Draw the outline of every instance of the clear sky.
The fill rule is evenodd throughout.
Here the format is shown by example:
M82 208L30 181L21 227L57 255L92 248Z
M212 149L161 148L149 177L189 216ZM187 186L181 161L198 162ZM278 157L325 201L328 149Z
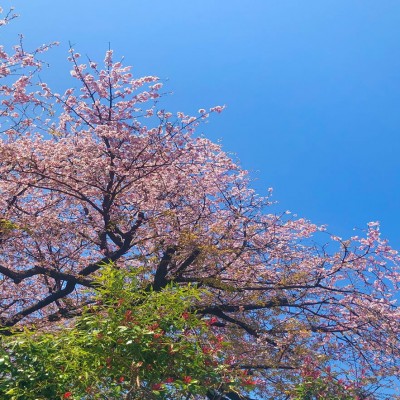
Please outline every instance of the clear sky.
M396 0L158 0L70 0L66 1L32 0L0 1L4 10L13 5L21 17L8 27L0 30L0 43L15 43L17 33L24 33L30 47L54 40L60 41L61 45L46 57L52 67L42 75L60 92L68 85L69 70L66 61L69 40L76 50L101 61L109 43L118 56L125 56L125 63L133 66L135 75L155 75L168 80L166 88L174 92L164 103L166 109L195 113L199 109L226 103L226 111L201 128L201 132L213 140L221 139L224 149L239 158L243 167L253 172L255 190L263 194L271 185L279 204L275 210L289 210L320 224L328 224L330 231L343 236L353 235L352 227L363 228L368 221L379 220L382 225L382 232L396 248L400 249L400 167L400 1Z

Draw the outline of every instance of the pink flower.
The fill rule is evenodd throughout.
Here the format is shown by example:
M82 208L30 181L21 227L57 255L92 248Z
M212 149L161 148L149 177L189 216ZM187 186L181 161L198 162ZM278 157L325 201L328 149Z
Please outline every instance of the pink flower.
M225 104L224 106L217 106L210 108L210 112L215 112L220 113L226 108Z
M183 378L183 382L187 384L189 384L192 380L193 379L189 376L184 376Z

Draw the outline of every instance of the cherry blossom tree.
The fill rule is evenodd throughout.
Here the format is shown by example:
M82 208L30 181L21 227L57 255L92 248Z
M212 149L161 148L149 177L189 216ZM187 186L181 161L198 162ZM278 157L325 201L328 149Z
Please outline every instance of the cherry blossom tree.
M199 318L210 321L212 329L228 338L232 346L227 350L231 368L248 372L265 398L289 398L288 389L299 380L305 359L318 360L316 369L330 367L355 382L361 375L372 391L390 378L400 375L400 314L397 304L400 278L398 254L380 236L378 223L372 223L359 235L343 240L306 220L272 212L270 195L260 197L251 189L248 174L216 144L196 133L196 128L213 114L222 112L223 106L200 110L197 116L168 112L160 108L163 83L155 76L135 77L130 68L114 60L112 50L107 51L103 66L89 59L82 62L80 55L71 48L69 56L75 85L61 94L54 92L37 74L43 65L39 56L52 45L28 52L21 43L10 51L0 46L0 325L5 336L24 326L47 330L77 316L92 301L90 293L96 292L96 276L107 264L123 270L137 270L141 281L149 290L161 291L169 285L193 285L208 292L191 309ZM10 15L0 23L7 25Z

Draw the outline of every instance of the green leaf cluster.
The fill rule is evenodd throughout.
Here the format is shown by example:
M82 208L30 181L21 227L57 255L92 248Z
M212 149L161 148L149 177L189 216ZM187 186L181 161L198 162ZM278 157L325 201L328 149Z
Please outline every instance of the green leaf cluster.
M182 287L171 285L158 293L141 286L135 272L122 271L112 266L105 266L97 279L98 286L91 305L83 309L81 316L50 331L36 330L26 330L1 339L0 358L0 398L6 400L43 400L67 398L76 400L103 399L185 399L188 393L200 394L219 385L222 377L228 374L228 368L224 363L221 351L203 351L206 346L209 350L216 341L213 333L207 325L191 311L202 294L197 288L189 286Z
M295 393L293 397L290 398L293 400L355 400L368 399L364 396L361 396L357 389L353 387L348 387L339 381L328 376L317 377L316 378L308 377L295 388Z

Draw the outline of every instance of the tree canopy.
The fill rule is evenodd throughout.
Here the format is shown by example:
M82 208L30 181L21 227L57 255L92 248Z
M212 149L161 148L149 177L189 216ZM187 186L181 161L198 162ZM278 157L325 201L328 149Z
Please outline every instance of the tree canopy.
M82 334L82 318L102 320L102 307L87 310L104 286L99 279L107 271L135 271L137 294L131 297L132 307L143 293L170 295L172 321L168 327L180 327L166 335L167 328L160 328L172 343L179 336L179 345L190 342L190 353L206 362L195 350L202 344L200 336L206 327L209 335L220 336L229 345L212 355L221 362L220 385L215 384L216 377L209 370L210 390L204 392L188 391L186 396L235 399L244 394L223 384L224 374L248 374L254 387L264 398L287 399L291 388L301 383L307 391L307 376L326 374L328 368L331 379L346 379L353 388L362 385L368 394L354 394L353 398L373 398L375 389L400 375L399 312L396 302L400 279L398 254L380 236L378 223L371 222L361 235L345 239L327 233L325 228L284 212L279 214L272 211L270 196L258 196L251 188L248 174L217 145L194 131L212 114L222 112L223 106L201 109L196 116L169 112L161 108L163 82L155 76L136 77L107 50L103 66L89 59L81 62L82 57L71 48L69 58L76 84L61 94L55 92L37 76L43 64L39 58L51 45L29 52L20 43L12 51L0 46L0 323L4 346L22 329L33 334L54 335L57 330L73 326ZM190 329L200 335L198 344L184 336L182 312L190 314ZM135 386L147 391L154 383L147 373L147 381L136 382L143 364L136 364ZM143 322L135 315L133 329L149 329L145 311ZM198 290L189 303L185 299L185 290ZM11 363L21 362L17 353L9 359ZM11 371L0 373L0 380L9 378ZM314 371L311 375L304 371L308 364ZM177 389L171 382L163 387Z

